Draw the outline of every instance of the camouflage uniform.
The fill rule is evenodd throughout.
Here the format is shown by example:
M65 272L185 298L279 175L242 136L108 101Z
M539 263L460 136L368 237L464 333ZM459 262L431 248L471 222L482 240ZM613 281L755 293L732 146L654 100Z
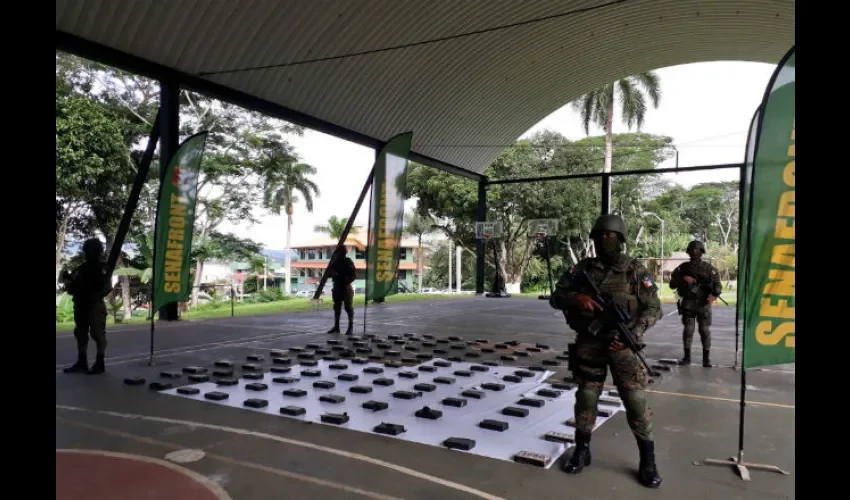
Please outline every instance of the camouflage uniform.
M336 257L330 268L333 281L332 294L335 322L334 327L327 333L340 333L340 329L339 325L342 307L344 306L348 319L348 326L346 334L353 334L353 319L354 315L353 304L353 291L352 284L356 278L356 269L352 260L345 255L345 251L343 246L342 250L338 249Z
M647 487L657 487L662 483L655 466L651 411L647 406L645 389L648 383L648 374L635 354L627 348L616 351L609 349L617 333L613 330L601 330L595 336L588 331L597 314L581 309L581 302L589 298L581 274L583 270L602 293L609 293L614 301L624 308L632 319L627 325L639 341L647 330L661 317L661 306L656 287L647 270L637 261L621 252L626 227L618 216L606 215L596 220L591 236L597 242L597 249L602 246L601 233L616 234L617 248L598 257L584 259L561 276L550 301L552 306L565 312L568 325L577 332L574 359L570 359L570 367L578 384L575 407L576 448L571 459L565 466L565 472L578 473L590 463L589 440L596 423L598 399L602 391L609 366L615 384L626 408L627 421L637 441L640 452L639 480Z
M673 271L669 285L671 289L676 290L681 298L679 305L683 326L683 337L684 357L679 364L686 365L691 363L691 348L696 322L701 339L704 367L711 367L710 355L711 339L710 326L712 322L712 304L708 301L709 296L719 297L722 291L722 286L718 270L708 262L702 261L701 257L705 252L704 244L699 241L691 241L686 250L692 256L692 261L681 264ZM697 281L693 284L689 284L684 280L685 275L692 277Z
M84 242L83 251L86 256L85 262L70 276L66 283L66 289L73 298L75 327L74 332L78 348L78 359L76 363L63 371L67 373L87 372L89 374L97 374L105 372L106 326L107 311L103 298L109 284L101 259L103 248L99 240L91 239ZM87 365L87 351L89 334L96 344L96 360L90 369Z

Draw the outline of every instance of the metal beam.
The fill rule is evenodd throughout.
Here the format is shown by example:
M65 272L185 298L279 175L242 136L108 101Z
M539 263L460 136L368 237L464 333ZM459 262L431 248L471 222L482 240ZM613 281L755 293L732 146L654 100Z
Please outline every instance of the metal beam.
M269 101L174 69L77 36L56 30L56 49L83 57L157 80L175 81L181 86L252 110L377 150L387 142ZM407 159L450 173L474 180L481 180L484 175L411 151Z
M176 80L167 79L160 81L160 133L161 137L160 144L160 168L159 172L160 184L160 193L157 197L158 204L165 181L164 176L171 161L179 146L179 110L180 86ZM175 302L164 304L160 309L159 314L160 321L175 321L179 319L178 304ZM154 238L154 248L156 248L156 237L157 231L155 227ZM157 287L161 284L154 282Z
M337 246L343 246L347 238L361 207L366 195L372 186L375 173L375 166L374 164L368 176L357 201L338 241ZM318 300L321 296L324 286L329 276L328 271L335 262L337 255L333 253L320 279L312 300ZM367 231L367 247L369 243L369 234ZM286 250L291 252L291 249Z
M157 111L156 117L153 123L148 139L146 149L137 169L137 173L127 201L123 215L116 233L110 253L108 257L106 269L106 275L111 277L114 271L132 221L132 218L136 210L141 191L148 178L149 170L156 148L160 136L159 111Z
M479 238L476 243L476 294L484 294L485 262L485 241ZM478 184L478 201L476 219L479 223L486 221L487 209L487 182L482 180Z
M489 180L488 184L508 184L538 182L588 178L598 178L640 175L648 175L670 173L683 173L693 171L698 171L722 169L741 169L742 163L735 163L733 164L721 164L689 167L649 169L643 170L619 171L607 173L598 172L594 173L572 174L541 177L515 178L511 179Z
M601 206L600 215L605 215L610 213L611 195L611 175L603 175L601 181Z

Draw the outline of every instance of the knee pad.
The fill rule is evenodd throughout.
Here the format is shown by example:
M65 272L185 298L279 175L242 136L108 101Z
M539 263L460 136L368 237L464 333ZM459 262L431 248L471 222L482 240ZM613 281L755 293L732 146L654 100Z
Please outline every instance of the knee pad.
M585 386L583 387L579 387L576 392L576 407L583 409L589 409L596 408L601 388L598 390L593 387Z

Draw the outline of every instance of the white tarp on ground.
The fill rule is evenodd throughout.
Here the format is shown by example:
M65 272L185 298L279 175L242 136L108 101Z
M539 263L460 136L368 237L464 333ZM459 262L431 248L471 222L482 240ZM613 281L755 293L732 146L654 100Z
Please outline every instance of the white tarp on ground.
M549 468L570 445L544 440L547 431L573 435L575 428L564 423L574 417L575 389L561 390L557 397L542 397L536 392L553 387L543 382L554 372L538 372L518 383L506 382L501 377L513 374L519 368L502 366L489 367L487 372L472 371L471 367L480 363L450 362L440 359L434 359L420 365L397 368L385 367L383 363L353 364L350 360L328 361L321 360L316 367L293 365L289 373L265 373L262 380L239 379L238 385L220 386L213 382L189 385L200 390L196 395L179 394L175 388L161 392L169 395L321 424L321 416L328 413L348 414L348 423L333 426L369 433L383 422L403 425L406 431L396 436L400 439L440 447L448 437L472 438L476 444L468 453L509 461L520 451L534 452L550 458L544 467ZM477 424L486 419L508 422L509 428L502 432L481 428ZM415 416L415 412L426 406L442 412L441 418L432 420ZM303 407L307 412L297 418L280 415L280 408L290 406ZM527 417L516 417L500 414L508 406L528 409ZM377 412L365 409L361 405L368 401L382 401L390 406ZM267 400L268 406L258 409L244 407L244 401L251 398ZM516 404L522 397L544 400L543 406L538 408ZM612 412L609 417L600 416L595 424L597 428L623 408L619 406L599 406ZM441 400L451 397L465 399L467 404L461 408L444 405ZM422 392L413 400L396 399L392 394L398 391ZM442 362L452 364L430 373L419 371L419 367ZM207 400L203 395L213 391L229 394L227 398L219 402ZM341 404L319 401L322 395L338 395L346 398ZM350 393L352 386L371 386L373 392L366 394ZM462 392L470 389L483 391L482 399L461 396ZM421 383L436 385L434 392L417 391L414 386ZM296 397L283 395L283 390L302 389L307 395ZM505 385L502 391L481 389L485 382ZM334 382L335 386L329 389L313 388L316 381ZM267 384L267 390L256 391L245 389L251 383ZM357 381L342 381L337 378L344 373L359 375ZM391 386L374 385L374 381L381 378L394 380ZM451 377L455 383L447 384L433 382L436 377ZM362 372L369 367L382 368L384 373L372 374ZM279 377L298 378L296 382L288 383L274 382ZM305 370L318 370L322 374L313 377L301 375ZM416 378L401 378L400 372L416 373ZM470 371L471 376L457 376L455 371ZM346 369L330 369L334 365L347 365Z

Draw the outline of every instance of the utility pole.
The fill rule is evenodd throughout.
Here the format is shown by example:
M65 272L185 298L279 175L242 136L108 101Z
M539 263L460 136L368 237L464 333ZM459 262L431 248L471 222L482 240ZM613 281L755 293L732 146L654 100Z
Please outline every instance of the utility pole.
M448 250L447 254L448 258L447 257L448 263L448 292L451 293L452 285L452 242L450 238L448 238Z
M461 263L462 247L458 246L456 249L456 272L457 276L456 281L456 287L457 293L461 293L462 284L461 267Z

